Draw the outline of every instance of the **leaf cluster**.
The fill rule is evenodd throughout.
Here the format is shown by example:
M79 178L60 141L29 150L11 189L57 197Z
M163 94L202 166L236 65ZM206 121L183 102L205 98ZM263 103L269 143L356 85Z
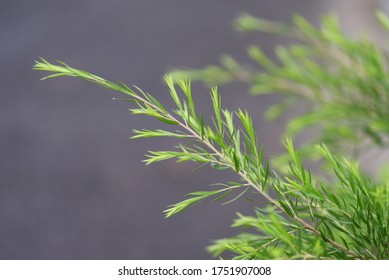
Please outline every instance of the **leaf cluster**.
M312 145L319 142L325 143L333 149L348 151L354 147L364 145L365 149L370 146L386 147L388 141L389 125L387 120L389 116L389 87L388 58L386 50L374 43L365 36L360 38L350 38L342 30L335 14L322 17L320 28L314 26L301 16L295 16L291 25L272 22L245 14L239 17L234 24L235 28L242 32L267 32L291 38L294 42L287 46L277 46L273 55L269 56L258 46L249 46L247 50L249 56L258 67L243 65L228 56L222 56L220 67L213 65L200 69L177 70L171 74L178 79L184 76L211 84L220 84L238 81L249 83L253 94L267 94L280 93L285 95L285 100L267 109L266 116L272 120L276 119L291 107L304 104L305 113L288 119L286 134L291 138L310 127L315 126L315 135L308 142ZM385 29L389 30L389 18L381 12L377 12L377 19Z
M334 175L332 179L315 176L304 165L298 149L294 147L292 140L287 138L284 143L288 156L288 167L285 174L277 174L263 157L263 147L259 145L257 136L252 120L247 112L242 110L232 112L222 108L221 99L216 87L210 89L210 93L214 113L209 123L197 111L192 95L190 82L186 80L173 81L172 76L166 76L165 81L171 97L175 105L175 109L169 110L151 95L136 87L132 89L121 82L114 83L92 74L71 67L63 63L55 65L43 59L36 62L34 69L54 73L48 77L66 76L77 77L121 93L128 97L123 99L132 104L131 113L148 116L169 125L167 130L158 129L154 130L142 129L134 130L134 138L149 138L168 137L177 138L179 143L174 149L162 151L149 151L144 162L148 164L173 159L179 162L194 161L201 167L206 165L217 170L229 170L237 175L237 182L222 182L200 191L197 190L189 194L187 199L169 206L165 211L166 218L185 211L205 199L229 203L242 196L250 189L268 202L268 206L256 210L256 216L239 215L233 226L249 228L255 232L242 233L235 237L217 241L209 249L216 257L228 251L233 253L236 259L380 259L389 258L388 206L389 202L389 184L377 184L367 177L355 162L344 157L332 154L326 145L317 145L313 152L324 157L327 163L328 173Z

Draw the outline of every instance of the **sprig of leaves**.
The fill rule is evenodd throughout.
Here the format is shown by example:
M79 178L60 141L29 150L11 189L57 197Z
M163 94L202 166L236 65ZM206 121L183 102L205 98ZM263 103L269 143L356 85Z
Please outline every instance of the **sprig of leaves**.
M121 82L117 84L87 72L75 69L63 63L54 65L43 59L36 62L34 69L54 73L45 78L64 76L77 77L122 93L128 96L126 100L135 105L130 112L152 117L168 125L172 130L134 130L134 138L170 137L190 140L176 146L175 150L161 151L150 151L147 155L146 164L172 159L179 161L193 161L202 165L206 164L215 169L229 169L238 175L240 182L231 182L215 185L220 188L189 193L189 198L169 206L165 213L167 218L186 210L208 198L218 201L224 200L229 196L236 195L226 203L241 197L249 188L263 196L270 204L264 209L258 209L255 217L240 216L233 226L246 226L259 230L258 234L241 234L234 238L216 242L210 249L215 256L228 250L238 254L237 258L310 258L371 259L388 258L389 237L388 222L389 185L377 185L364 175L357 164L345 158L332 154L325 145L316 145L316 152L322 155L327 161L330 173L336 175L336 180L331 182L316 178L304 165L300 155L290 139L286 139L284 143L288 153L289 168L285 176L272 172L263 157L263 147L259 146L253 123L248 113L244 111L231 112L222 108L220 96L215 88L211 88L211 98L215 112L210 124L206 124L202 116L197 113L192 96L190 82L185 80L174 83L172 76L166 76L165 81L177 109L169 111L151 95L138 88L133 90Z

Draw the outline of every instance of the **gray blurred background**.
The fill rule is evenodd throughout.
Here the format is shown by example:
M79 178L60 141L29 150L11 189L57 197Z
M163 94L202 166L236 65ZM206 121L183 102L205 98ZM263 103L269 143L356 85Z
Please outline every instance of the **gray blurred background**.
M292 14L299 13L316 22L321 13L340 9L345 26L352 31L356 22L361 26L371 25L376 1L323 1L283 0L278 1L228 0L194 1L172 0L159 1L141 0L19 1L0 1L0 250L0 259L206 259L210 257L204 248L213 240L238 233L230 225L237 211L251 214L251 207L244 198L227 206L207 201L185 213L166 220L162 212L167 205L178 202L187 192L206 189L209 184L235 178L231 174L206 168L191 172L195 165L166 162L145 167L142 161L147 150L161 150L176 145L170 139L152 140L128 140L133 128L154 128L159 125L151 119L129 115L127 103L112 101L113 93L79 80L64 78L39 82L43 74L31 70L34 60L41 56L51 61L58 58L77 68L84 69L110 79L138 85L164 102L168 101L167 91L161 81L163 73L175 67L199 67L217 62L220 54L227 53L241 61L249 61L245 53L246 46L250 43L259 44L270 52L274 44L286 41L262 34L243 35L233 31L230 23L239 13L244 12L274 20L288 21ZM231 109L239 107L248 109L254 119L267 154L280 151L279 137L282 132L282 124L268 124L263 120L262 109L274 102L273 97L251 97L244 85L232 85L221 89L225 106ZM209 96L206 88L196 84L194 91L199 110L209 111Z

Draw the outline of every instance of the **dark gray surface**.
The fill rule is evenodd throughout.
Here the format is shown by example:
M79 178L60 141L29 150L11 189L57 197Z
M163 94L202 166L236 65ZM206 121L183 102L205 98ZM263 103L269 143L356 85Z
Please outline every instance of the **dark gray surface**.
M50 60L58 59L108 78L138 85L164 101L168 100L166 88L161 83L162 74L172 67L198 67L217 62L220 53L229 53L243 60L247 60L244 49L250 41L259 43L270 50L274 37L261 35L247 36L232 31L231 22L235 16L244 11L271 19L286 20L296 11L315 18L315 1L238 1L234 0L190 1L175 0L161 1L140 0L136 1L47 1L0 1L0 85L1 89L0 120L0 259L201 259L210 258L203 248L213 239L236 234L229 226L237 210L250 213L250 208L244 199L227 206L206 202L184 214L165 220L162 213L166 205L176 202L187 192L207 188L208 184L234 177L226 173L203 169L196 172L189 172L195 165L167 162L145 167L141 161L146 150L158 150L175 145L170 140L128 141L132 128L151 128L159 125L148 119L131 116L127 110L127 104L111 101L112 95L105 90L74 79L58 79L40 82L39 78L44 74L31 71L34 60L41 56ZM235 85L223 89L224 104L229 108L246 107L252 114L268 153L278 151L281 126L267 125L262 119L262 109L272 102L270 98L249 97L244 86ZM200 86L195 86L199 107L209 111L209 98L206 90Z

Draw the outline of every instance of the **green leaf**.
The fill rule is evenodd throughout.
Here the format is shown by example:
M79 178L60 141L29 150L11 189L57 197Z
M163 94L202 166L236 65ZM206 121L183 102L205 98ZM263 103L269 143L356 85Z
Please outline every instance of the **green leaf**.
M162 117L157 117L158 120L167 124L173 125L177 125L180 123L176 121L168 118Z
M378 20L385 29L389 30L389 20L388 16L381 11L376 11L376 16Z

